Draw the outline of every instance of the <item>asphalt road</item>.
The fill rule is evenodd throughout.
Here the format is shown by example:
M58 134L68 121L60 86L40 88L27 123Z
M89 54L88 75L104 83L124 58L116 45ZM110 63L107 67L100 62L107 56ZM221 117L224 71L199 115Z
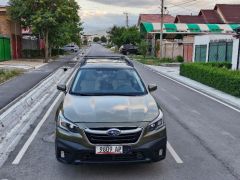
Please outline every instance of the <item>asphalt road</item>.
M73 64L74 63L69 60L71 59L76 55L74 54L63 58L59 58L59 60L51 62L43 66L38 69L27 72L22 75L15 78L11 80L6 83L0 85L0 95L1 99L0 104L0 110L20 96L30 89L36 85L42 80L48 76L60 67L65 66L72 66Z
M177 163L176 158L169 150L167 153L167 158L163 161L151 164L125 165L86 165L74 166L61 164L55 160L54 147L54 118L55 110L52 110L51 114L38 133L21 160L19 164L13 165L12 163L34 128L34 125L25 136L14 152L12 152L8 160L0 170L0 179L19 180L45 180L98 179L137 179L178 180L233 180L240 179L240 144L239 140L240 136L240 116L239 112L233 110L217 102L153 72L139 64L135 63L136 68L144 80L145 84L155 83L159 86L158 90L154 95L156 99L163 108L166 124L167 122L168 138L169 142L183 163ZM93 45L88 54L94 56L101 55L109 55L109 51L98 45ZM43 116L46 110L43 110Z

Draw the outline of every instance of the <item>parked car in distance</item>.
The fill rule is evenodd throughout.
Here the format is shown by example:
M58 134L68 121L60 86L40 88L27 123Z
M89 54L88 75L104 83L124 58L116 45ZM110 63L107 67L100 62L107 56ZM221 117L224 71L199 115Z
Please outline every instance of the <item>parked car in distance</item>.
M62 49L67 52L78 52L80 48L76 45L65 45Z
M93 163L131 163L156 162L165 159L167 139L166 128L162 110L151 94L153 91L157 90L157 86L153 84L146 87L131 61L122 58L116 59L104 57L86 59L76 73L71 85L67 89L66 85L58 85L58 89L66 94L65 98L58 108L56 115L56 132L55 147L57 160L63 163L70 164Z
M124 44L126 45L122 45L119 50L120 52L121 53L125 55L134 54L138 54L138 48L135 46L131 44Z

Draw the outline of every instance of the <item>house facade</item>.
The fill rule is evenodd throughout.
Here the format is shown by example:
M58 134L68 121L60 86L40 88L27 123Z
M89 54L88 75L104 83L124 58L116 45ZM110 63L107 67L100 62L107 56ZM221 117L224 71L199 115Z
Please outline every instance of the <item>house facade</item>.
M11 19L8 15L7 12L7 7L5 6L0 6L0 39L1 37L0 44L0 48L1 52L0 53L1 55L0 60L18 59L19 58L21 57L21 28L20 24L12 20Z
M239 39L235 38L234 36L230 35L214 34L216 35L203 35L195 36L194 39L194 44L193 61L196 62L228 62L232 63L232 69L236 70L238 69L239 70L240 69L239 58L240 54L239 47Z
M212 9L201 9L198 15L177 15L172 23L164 22L163 27L163 34L164 39L163 48L163 57L168 57L173 58L179 55L184 57L185 62L191 62L195 60L195 36L203 35L207 35L215 37L215 35L230 35L232 38L235 34L234 30L240 27L240 4L218 4ZM155 44L159 44L160 30L160 23L152 22L149 23L143 22L139 24L141 33L150 38ZM171 52L164 53L165 51L169 51ZM168 46L167 50L164 46ZM228 52L232 51L230 49ZM217 61L218 59L214 60Z

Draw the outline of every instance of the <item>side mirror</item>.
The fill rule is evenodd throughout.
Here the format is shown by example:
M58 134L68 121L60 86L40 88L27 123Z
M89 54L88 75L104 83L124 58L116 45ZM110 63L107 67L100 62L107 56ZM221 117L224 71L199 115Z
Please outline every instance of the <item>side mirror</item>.
M148 88L149 92L153 92L157 90L157 85L155 84L152 84L148 85Z
M66 85L61 84L60 83L57 87L58 90L64 92L65 94L67 90Z

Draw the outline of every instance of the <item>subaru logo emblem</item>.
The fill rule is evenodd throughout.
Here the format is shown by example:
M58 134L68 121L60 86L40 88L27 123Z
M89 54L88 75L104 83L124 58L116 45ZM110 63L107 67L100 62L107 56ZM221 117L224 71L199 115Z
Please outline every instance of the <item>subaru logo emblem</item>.
M121 133L122 132L118 129L110 129L107 131L107 135L113 137L119 136Z

